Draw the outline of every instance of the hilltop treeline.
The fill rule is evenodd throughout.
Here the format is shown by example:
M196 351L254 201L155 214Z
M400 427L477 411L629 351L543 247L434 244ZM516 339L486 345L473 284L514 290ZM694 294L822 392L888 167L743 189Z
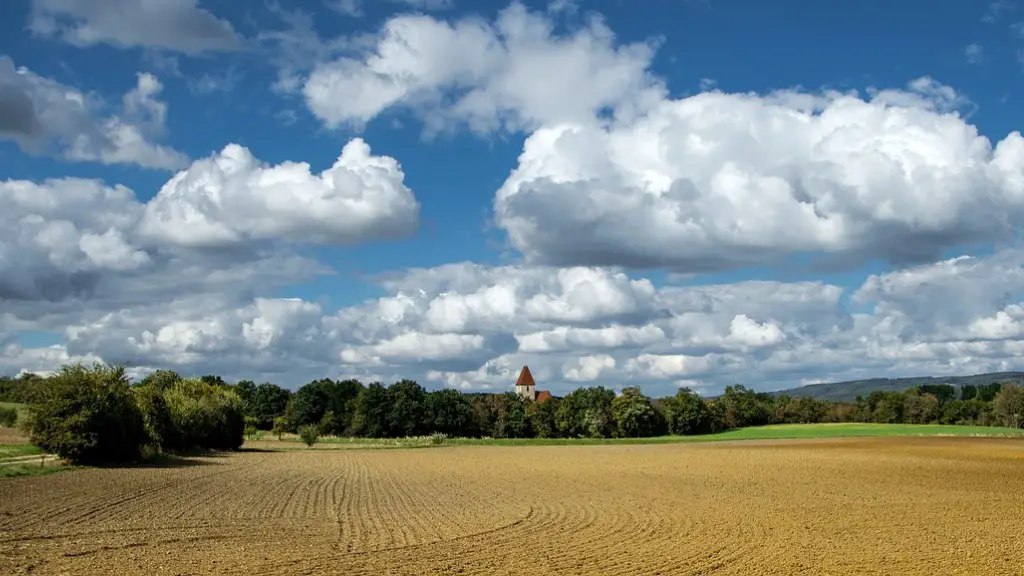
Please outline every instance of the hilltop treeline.
M58 453L84 432L63 421L79 426L83 420L132 438L132 448L110 453L118 459L147 450L184 451L198 448L231 449L241 446L244 433L267 429L279 434L314 425L324 435L382 438L416 436L438 433L463 437L525 438L624 437L707 434L741 427L788 423L855 422L1021 426L1024 415L1024 388L1012 383L955 388L947 385L927 385L901 392L875 392L848 403L758 393L741 385L727 387L723 395L709 400L685 388L670 397L650 398L637 387L626 388L619 394L605 387L586 387L541 403L526 401L514 394L464 394L452 389L428 391L414 381L404 379L387 386L378 382L364 384L356 380L315 380L293 392L274 384L243 381L233 385L214 375L188 379L162 369L132 385L119 367L97 366L67 366L52 378L28 377L0 380L0 401L28 403L31 416L27 425L34 442ZM80 452L94 458L87 448L74 448ZM111 398L131 399L114 402Z

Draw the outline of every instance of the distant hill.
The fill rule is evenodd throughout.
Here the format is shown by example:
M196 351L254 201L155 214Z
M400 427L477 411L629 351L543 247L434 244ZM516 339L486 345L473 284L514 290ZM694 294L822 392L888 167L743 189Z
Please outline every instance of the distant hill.
M777 391L770 393L777 396L785 394L794 397L811 397L821 400L853 402L858 395L865 396L874 391L903 391L916 386L931 384L933 385L948 384L958 388L967 385L981 386L993 383L1014 382L1024 385L1024 372L999 372L967 376L947 377L927 377L927 376L891 379L887 378L879 378L809 385L797 388Z

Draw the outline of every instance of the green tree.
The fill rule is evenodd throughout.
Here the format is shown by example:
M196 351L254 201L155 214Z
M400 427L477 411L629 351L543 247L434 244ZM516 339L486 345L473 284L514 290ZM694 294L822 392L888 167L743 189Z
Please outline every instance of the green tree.
M178 450L191 450L197 448L219 450L237 450L243 444L245 423L243 406L240 398L230 389L198 379L185 379L163 394L170 410L171 418L178 433L180 442Z
M468 400L456 390L450 389L445 389L427 393L424 402L429 425L427 427L429 432L446 434L450 437L460 436L464 437L472 434L471 426L472 420L472 408Z
M247 415L255 415L253 414L249 414L249 409L248 407L256 391L256 386L254 382L250 380L241 380L234 388L235 392L246 406Z
M711 432L712 426L711 412L707 404L699 395L687 388L681 388L674 397L666 401L666 418L668 422L669 433L677 435L690 435L705 434Z
M724 394L719 398L719 402L724 410L726 426L730 428L740 428L750 426L760 426L770 423L772 411L772 396L756 392L739 384L735 385L726 387Z
M160 391L166 390L172 387L176 384L181 381L181 377L175 372L171 370L165 370L157 370L144 377L139 384L141 386L153 388Z
M248 398L242 398L246 406L246 414L256 419L255 427L262 429L271 429L275 418L284 414L291 396L291 392L272 383L265 383L253 387L248 393ZM247 382L243 381L236 387L236 391ZM248 390L247 385L244 389Z
M280 441L285 433L289 432L290 428L288 419L284 416L279 416L274 418L271 433L275 435L279 441Z
M244 435L246 439L253 439L257 432L256 422L255 418L249 416L245 416L244 419L245 426L244 427Z
M611 404L615 397L614 391L603 387L590 387L588 388L579 388L566 395L559 404L556 413L556 422L561 436L568 437L606 437L611 436L614 430L614 419L611 413Z
M925 424L938 421L940 416L940 404L937 397L929 393L923 393L916 389L910 389L904 394L903 405L903 422L910 424Z
M904 395L899 392L872 392L868 397L877 395L877 401L874 405L873 416L873 421L877 423L899 423L903 422L903 417Z
M328 410L335 382L329 379L319 379L311 382L299 388L292 399L290 419L294 428L308 424L318 425L324 414Z
M327 410L319 422L318 427L322 435L331 435L335 433L337 422L333 410Z
M543 402L531 402L526 405L526 414L532 429L537 437L544 438L553 438L558 437L558 429L556 416L560 400L557 398L551 398Z
M622 394L613 399L611 405L611 412L614 419L619 437L632 438L644 436L650 436L654 427L655 414L650 398L643 394L639 387L629 387L622 390Z
M159 383L136 386L132 388L135 401L143 417L149 445L155 451L175 450L180 444L180 437L171 415L170 410L164 396L165 390L158 388Z
M230 386L221 376L217 375L205 375L198 378L202 381L213 386L226 388L230 388Z
M148 439L144 419L129 388L129 380L123 366L110 366L97 363L90 367L77 364L62 367L55 375L47 379L28 406L29 413L28 430L32 443L73 463L88 464L129 461L139 457L142 449Z
M354 434L353 421L355 416L357 397L365 387L360 381L353 379L336 381L330 402L330 409L335 412L338 433L349 435Z
M388 387L388 429L393 436L416 436L424 434L427 417L425 402L426 392L419 384L411 380L401 380Z
M357 435L365 437L377 438L390 436L389 423L389 417L390 407L388 390L379 381L370 384L360 392L356 400L355 413L353 421L353 427Z
M312 447L319 439L320 435L319 427L315 425L302 425L298 429L298 433L301 439L308 447Z
M994 414L1001 420L1004 426L1016 428L1021 427L1024 422L1024 388L1012 383L1005 383L1001 388L994 398L993 403Z
M495 423L495 436L503 438L528 438L534 436L526 410L526 400L511 391L496 397L497 412Z
M955 399L956 395L956 389L952 386L948 384L926 384L918 387L920 392L924 394L931 394L936 397L941 407L946 403Z

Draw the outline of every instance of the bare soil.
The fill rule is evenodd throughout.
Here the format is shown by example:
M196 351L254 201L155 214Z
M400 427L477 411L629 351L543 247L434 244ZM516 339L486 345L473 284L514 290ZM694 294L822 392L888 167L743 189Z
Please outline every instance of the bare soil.
M760 443L625 446L447 447L428 449L247 452L152 468L88 469L49 476L0 481L0 574L204 574L273 575L312 574L364 575L491 574L542 575L708 574L723 575L1021 575L1024 568L1024 539L1020 535L1020 513L1024 508L1024 442L1019 440L960 438L874 438Z
M0 426L0 445L7 444L28 444L28 438L18 428L6 427Z

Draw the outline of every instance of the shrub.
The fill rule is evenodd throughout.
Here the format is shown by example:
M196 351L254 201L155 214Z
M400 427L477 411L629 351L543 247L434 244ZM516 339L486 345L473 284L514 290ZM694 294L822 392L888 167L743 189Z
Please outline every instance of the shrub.
M244 441L245 425L242 402L234 392L198 379L187 379L179 382L163 393L167 403L173 424L179 435L179 449L187 450L197 448L219 450L238 450Z
M303 442L309 447L311 447L319 440L320 432L318 425L309 424L298 427L298 433Z
M17 424L18 415L17 410L13 408L0 407L0 426L13 427Z
M139 386L132 389L136 403L142 415L147 435L147 442L155 451L180 449L181 444L180 435L174 425L168 405L160 388L152 386Z
M433 445L443 445L447 441L448 435L444 433L437 432L430 435L430 443Z
M47 379L28 406L29 416L26 428L33 443L41 448L75 464L92 464L130 461L137 458L148 439L144 418L129 388L129 380L123 367L98 364L88 367L78 364L63 367L56 375Z
M271 433L275 435L280 442L283 435L289 431L289 420L284 416L278 416L273 419L273 425Z

